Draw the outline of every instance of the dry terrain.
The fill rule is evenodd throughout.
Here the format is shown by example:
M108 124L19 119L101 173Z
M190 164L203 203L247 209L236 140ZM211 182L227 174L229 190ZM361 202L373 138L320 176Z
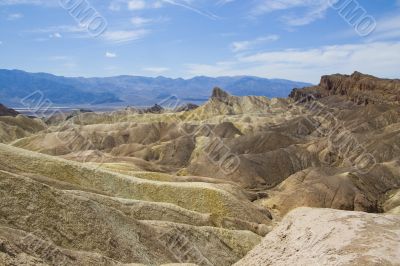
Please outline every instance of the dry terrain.
M352 76L340 75L324 76L318 86L293 90L289 98L275 99L253 96L235 97L216 87L207 103L201 106L190 105L163 109L158 105L145 110L131 108L109 113L78 112L41 119L26 117L2 106L0 116L0 235L0 265L161 265L175 263L189 265L400 265L400 81L381 79L355 72Z

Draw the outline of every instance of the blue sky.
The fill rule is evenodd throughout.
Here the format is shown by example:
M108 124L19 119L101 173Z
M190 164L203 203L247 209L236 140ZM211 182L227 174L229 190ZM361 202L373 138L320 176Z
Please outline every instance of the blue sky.
M347 8L351 9L355 3L364 12L360 17L366 24L357 23L357 17L350 21L344 17L346 0L295 0L109 0L0 0L0 68L24 70L32 72L45 72L68 76L108 76L124 74L132 75L182 77L186 78L201 75L214 76L237 75L251 75L272 78L283 78L316 83L323 74L350 73L355 70L389 78L400 78L400 0L347 0ZM100 17L107 25L98 36L93 36L94 32L88 30L89 17L86 21L78 19L67 6L75 3L92 7L96 14L91 18ZM368 28L369 20L371 33Z

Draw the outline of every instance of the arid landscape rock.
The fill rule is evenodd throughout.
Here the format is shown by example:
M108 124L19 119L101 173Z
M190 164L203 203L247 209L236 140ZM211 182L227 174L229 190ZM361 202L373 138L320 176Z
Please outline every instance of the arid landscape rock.
M8 143L14 140L26 137L44 130L47 126L43 121L37 118L33 119L22 115L11 116L7 115L8 116L0 116L0 143Z
M381 79L356 72L351 75L324 76L318 86L294 90L288 98L269 98L258 96L236 97L219 88L214 88L210 99L201 106L188 105L168 110L159 103L147 109L127 108L111 112L85 112L42 118L33 118L12 114L0 117L0 171L0 265L159 265L177 263L188 263L194 265L332 265L399 265L400 221L400 123L399 80Z
M400 104L400 80L381 79L370 75L363 74L359 72L355 72L351 75L343 75L339 74L327 76L323 76L319 85L317 86L293 91L290 96L296 100L312 95L316 98L320 98L332 95L336 95L345 96L345 98L358 104L363 104L365 105L370 103L383 104L393 104L397 105Z
M247 254L245 258L236 263L237 266L270 265L399 265L400 257L400 241L400 216L390 215L380 215L357 212L340 211L329 209L298 208L288 214L276 228L263 239L262 243Z

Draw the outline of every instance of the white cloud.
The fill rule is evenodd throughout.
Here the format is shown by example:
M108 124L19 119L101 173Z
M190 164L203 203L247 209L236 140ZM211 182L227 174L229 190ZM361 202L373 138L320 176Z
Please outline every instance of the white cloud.
M139 27L140 27L147 24L151 23L153 21L152 19L148 19L141 17L136 16L136 17L131 18L131 22L134 26Z
M220 18L216 15L210 12L202 10L201 9L194 6L193 7L193 2L195 1L189 0L160 0L161 2L172 5L180 7L196 13L207 18L211 19L212 20L216 20Z
M395 41L400 38L400 14L392 14L380 18L376 18L376 26L374 30L367 36L363 37L362 41L368 42L387 41L391 40ZM358 33L354 29L349 27L348 29L342 32L333 35L334 37L343 38L349 38L353 37Z
M49 57L49 60L54 61L68 61L72 60L72 58L68 56L62 55L55 55L57 56L53 56Z
M287 10L288 13L282 16L281 15L281 20L285 23L290 26L301 26L309 24L315 21L315 20L323 18L330 7L329 3L333 0L276 0L272 1L270 0L258 0L257 3L251 11L251 16L258 16L266 14L271 12L283 10ZM295 12L291 12L295 9Z
M62 35L58 32L56 32L51 34L50 33L49 38L62 38Z
M219 0L216 5L222 6L233 2L236 0Z
M187 73L194 76L199 75L221 76L226 75L251 75L265 77L276 77L317 83L321 75L336 73L351 73L356 70L370 74L385 77L399 77L398 69L400 69L400 42L373 42L375 43L355 44L325 46L313 49L292 49L270 52L258 53L247 56L240 56L231 61L225 62L218 62L212 65L189 64Z
M237 52L249 49L250 45L251 45L251 41L242 41L238 42L233 42L231 45L231 49L233 52Z
M152 8L160 8L164 5L163 4L162 0L145 0L147 1L141 0L112 0L110 3L108 8L112 11L118 11L123 10L127 6L128 10L132 10L134 11Z
M395 14L397 15L388 16L377 20L377 25L374 31L368 36L367 40L370 41L385 40L396 39L400 38L400 15Z
M219 19L219 17L212 13L201 9L193 4L200 2L205 2L205 1L183 0L145 0L147 1L141 0L114 0L109 4L109 9L113 11L118 11L122 10L122 6L127 4L128 10L137 11L145 9L154 9L161 8L168 5L171 5L183 8L213 20Z
M273 1L269 0L260 0L262 1L258 1L258 3L253 9L253 13L256 14L262 14L271 12L279 10L284 10L302 6L306 6L311 4L311 3L316 1L298 0L277 0Z
M76 26L74 25L60 25L56 26L53 26L44 28L40 28L31 30L24 32L27 33L37 35L35 39L35 41L43 42L52 39L59 39L64 37L71 38L86 38L87 34L85 28Z
M166 72L169 71L169 68L163 67L147 67L142 69L145 70L143 71L154 73L152 74L156 74L158 75Z
M141 27L148 26L146 25L157 23L164 23L169 21L169 18L165 17L153 18L148 18L137 16L135 16L131 18L131 24L138 28Z
M112 11L119 11L121 10L121 6L120 3L116 2L111 2L109 6L109 9Z
M270 36L261 37L257 38L257 39L245 41L241 41L233 42L231 45L231 50L234 52L240 52L251 49L258 45L269 42L277 41L279 38L279 36L277 35L268 35Z
M85 29L84 27L80 27L73 25L57 25L59 26L54 26L43 28L42 28L31 30L28 32L35 33L55 33L59 32L72 33L80 33L85 31Z
M19 13L12 13L14 14L10 14L7 16L7 20L11 21L16 20L23 18L23 14Z
M153 3L152 7L155 8L159 8L163 7L163 4L161 0L159 1L157 1Z
M326 12L330 6L327 4L322 4L324 5L314 7L307 11L302 15L299 16L296 14L287 15L282 17L282 19L287 25L292 26L300 26L307 25L315 21L316 20L321 19L325 17Z
M28 31L28 33L39 34L46 34L46 38L43 38L43 36L38 36L40 37L35 40L40 41L44 41L48 40L52 38L88 38L91 36L86 33L86 29L84 27L65 25L61 25L57 26L53 26L45 28L36 29ZM106 41L116 43L121 43L133 41L138 40L143 38L150 33L150 30L140 28L133 30L108 30L102 34L99 38Z
M128 2L128 9L131 10L140 10L146 8L146 2L143 0L132 0Z
M147 35L150 31L143 29L137 29L139 30L134 30L128 31L124 30L118 31L107 31L101 36L104 40L116 43L122 43L137 40L142 38Z
M110 52L106 52L105 57L109 58L113 58L117 57L117 54L115 53Z

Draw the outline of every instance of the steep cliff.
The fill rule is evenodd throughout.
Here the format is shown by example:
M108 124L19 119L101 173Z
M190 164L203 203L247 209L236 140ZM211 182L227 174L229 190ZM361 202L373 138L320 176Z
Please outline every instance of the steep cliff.
M341 96L356 103L365 105L370 104L385 104L396 105L400 104L400 80L396 79L383 79L368 75L363 74L359 72L355 72L351 75L343 75L339 74L323 76L322 77L319 85L311 87L307 87L302 89L294 89L289 96L297 101L305 101L313 98L317 99L333 95Z

